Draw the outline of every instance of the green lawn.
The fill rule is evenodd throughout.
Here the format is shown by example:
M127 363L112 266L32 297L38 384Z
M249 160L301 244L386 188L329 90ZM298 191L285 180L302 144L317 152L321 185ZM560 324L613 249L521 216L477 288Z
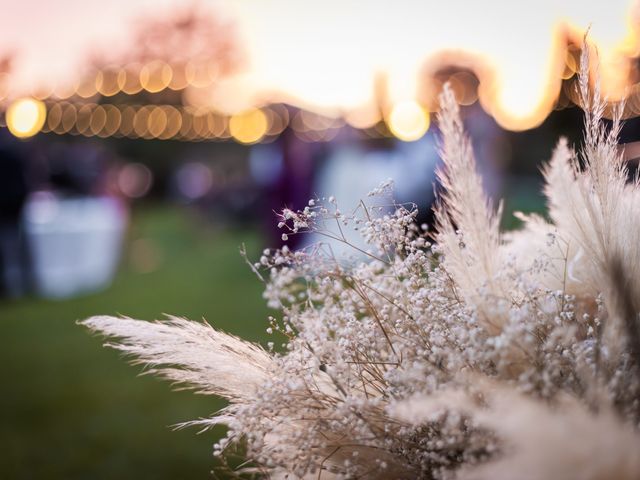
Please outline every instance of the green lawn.
M143 319L159 319L164 312L196 319L206 317L214 326L252 340L264 340L267 310L261 298L262 286L249 270L238 253L238 246L244 241L254 259L261 248L255 232L215 230L187 211L165 207L145 207L134 214L119 275L107 291L70 300L52 301L38 299L0 300L0 418L0 479L107 479L124 478L147 479L207 479L216 464L211 454L211 446L220 432L197 433L195 429L172 431L171 424L209 415L224 405L220 400L187 392L172 392L170 384L148 376L138 376L141 367L129 366L117 352L103 348L101 339L92 336L75 321L96 314L120 314ZM141 245L152 245L151 272L141 273L128 258L132 241L146 239Z

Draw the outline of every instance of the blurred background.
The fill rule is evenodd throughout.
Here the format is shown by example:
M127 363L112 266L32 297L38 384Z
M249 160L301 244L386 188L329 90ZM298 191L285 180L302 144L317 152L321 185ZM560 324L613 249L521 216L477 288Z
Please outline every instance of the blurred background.
M283 244L273 213L284 207L303 208L309 198L333 195L345 212L383 180L394 178L397 201L415 202L421 210L420 222L430 223L437 162L437 98L445 82L451 83L469 131L488 193L505 201L505 228L515 227L510 211L544 211L539 170L560 135L579 148L582 116L575 91L580 52L589 47L597 60L601 87L611 107L626 98L622 147L633 171L640 156L640 38L640 9L635 1L598 2L414 1L387 2L263 0L194 1L0 0L0 384L0 478L210 478L217 465L210 448L221 432L171 431L176 423L212 414L224 404L216 399L171 390L170 385L143 375L75 323L94 314L118 314L152 320L166 313L207 320L219 328L251 340L266 342L267 309L261 298L262 286L238 253L244 243L250 258L258 258L262 249ZM590 28L588 47L582 43L585 31ZM301 246L294 236L288 244Z

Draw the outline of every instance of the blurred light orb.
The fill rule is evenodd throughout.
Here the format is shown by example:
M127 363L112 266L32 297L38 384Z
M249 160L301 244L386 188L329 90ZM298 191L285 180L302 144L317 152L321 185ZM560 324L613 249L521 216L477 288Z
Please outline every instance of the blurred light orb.
M140 72L140 83L144 89L151 93L157 93L168 87L173 76L173 71L170 65L158 60L156 60L145 65Z
M147 118L147 132L154 138L158 138L162 135L165 130L167 126L167 115L162 107L157 106L152 108L148 117Z
M205 196L209 192L213 185L214 178L211 169L201 162L190 162L181 166L176 173L176 185L179 192L186 200L195 200Z
M19 138L28 138L38 133L43 128L46 118L46 107L44 103L38 100L31 98L23 98L16 101L10 105L6 113L6 120L7 126L12 134Z
M118 175L117 184L119 189L126 197L134 199L143 197L148 193L152 186L153 182L153 175L151 171L146 165L139 163L128 163L122 167Z
M387 123L394 136L403 141L408 142L415 141L421 138L428 130L430 123L429 115L416 101L406 101L394 105L388 118Z
M229 124L229 131L234 139L241 143L247 144L256 143L265 135L269 127L268 121L267 117L263 111L259 109L253 109L231 117Z

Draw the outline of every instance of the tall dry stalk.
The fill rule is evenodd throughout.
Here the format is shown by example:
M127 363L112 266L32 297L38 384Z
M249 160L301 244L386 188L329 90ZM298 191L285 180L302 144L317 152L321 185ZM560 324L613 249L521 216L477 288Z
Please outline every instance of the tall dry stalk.
M355 258L343 260L321 243L300 251L268 250L252 268L266 281L265 299L280 311L279 318L271 318L268 332L283 340L287 353L279 354L212 329L207 325L174 318L157 323L98 316L82 322L92 330L120 340L112 345L171 380L229 399L229 407L214 417L194 422L205 427L223 423L229 425L229 435L215 446L215 453L223 456L230 443L245 442L247 454L260 468L243 472L285 478L348 478L502 479L629 480L640 478L640 346L638 316L640 300L640 186L629 180L616 143L621 109L608 129L602 123L603 102L597 85L590 90L586 41L578 83L585 113L585 142L578 155L561 139L544 173L551 223L538 216L523 216L523 230L501 235L498 225L500 214L488 203L452 92L445 86L439 118L444 169L438 174L446 190L438 202L436 246L432 246L425 230L415 225L416 209L387 199L389 185L383 185L351 212L342 213L334 199L314 199L301 211L283 210L279 225L286 236L312 231L334 240L347 241L342 230L347 225L359 230L368 248L354 247Z

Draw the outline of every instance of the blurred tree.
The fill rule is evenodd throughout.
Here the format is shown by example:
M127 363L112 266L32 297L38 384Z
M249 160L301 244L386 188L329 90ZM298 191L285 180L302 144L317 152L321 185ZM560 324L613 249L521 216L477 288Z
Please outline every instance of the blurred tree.
M241 65L243 56L239 50L235 26L231 21L208 11L204 11L193 4L183 10L159 17L153 18L145 18L139 22L132 49L129 53L129 60L144 63L155 60L160 60L172 65L190 62L215 63L221 75L232 73Z

